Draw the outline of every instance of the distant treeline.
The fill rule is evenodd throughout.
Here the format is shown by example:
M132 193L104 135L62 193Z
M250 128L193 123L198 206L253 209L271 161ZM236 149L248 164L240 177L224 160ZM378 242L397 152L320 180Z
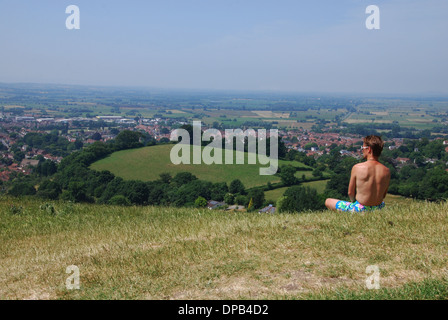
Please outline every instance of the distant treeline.
M434 137L431 132L438 133L448 133L448 127L444 126L437 126L430 130L429 129L423 130L418 130L411 128L406 127L402 127L398 124L394 123L393 124L377 123L368 123L364 124L344 124L345 128L341 129L333 129L329 132L335 132L343 134L357 134L363 136L372 135L378 135L389 138L403 138L412 139L429 138ZM381 134L378 130L382 130ZM384 130L390 130L388 131L382 131Z

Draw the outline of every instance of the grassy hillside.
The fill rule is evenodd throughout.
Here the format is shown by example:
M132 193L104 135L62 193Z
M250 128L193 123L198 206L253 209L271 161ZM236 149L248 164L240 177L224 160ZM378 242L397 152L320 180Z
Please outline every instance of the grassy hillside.
M321 180L317 181L314 181L302 183L300 184L305 187L309 187L315 189L320 194L324 192L328 180ZM289 187L284 187L282 188L275 189L273 190L265 191L265 198L268 199L273 200L277 200L284 195L284 194Z
M382 211L353 215L326 211L303 214L287 214L265 215L178 208L142 207L122 207L54 202L46 204L36 199L0 197L0 299L270 299L291 299L324 298L347 299L401 298L420 299L448 298L447 265L448 203L440 204L410 201L402 205L391 205ZM366 290L366 267L370 265L378 265L381 273L381 290ZM77 265L80 271L80 290L69 291L65 288L66 266Z
M112 155L93 164L91 168L95 170L108 170L116 175L129 180L139 180L148 181L158 179L161 173L168 172L174 176L177 173L187 171L195 175L200 179L213 182L230 182L235 179L240 179L246 187L252 187L281 181L278 176L261 176L259 173L259 167L266 167L266 165L251 165L247 164L247 154L245 154L245 164L241 165L234 164L232 165L173 165L170 159L170 151L173 145L159 145L155 146L121 151L113 153ZM279 166L290 164L299 167L308 167L300 162L292 161L285 161L279 160Z

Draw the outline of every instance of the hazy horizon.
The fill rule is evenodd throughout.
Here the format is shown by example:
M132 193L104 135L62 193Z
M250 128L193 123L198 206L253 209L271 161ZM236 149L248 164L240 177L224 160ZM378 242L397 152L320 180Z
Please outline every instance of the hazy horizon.
M151 3L136 1L63 1L57 2L45 0L36 2L7 0L0 3L0 83L14 84L72 85L166 90L262 92L308 94L408 95L448 95L448 46L446 40L448 2L441 0L418 1L414 0L379 0L372 2L353 0L332 1L328 0L312 1L227 1L213 2L201 0L180 1L175 0ZM380 8L381 30L366 30L365 23L367 18L366 7L373 4ZM67 30L65 8L73 4L80 7L80 30Z

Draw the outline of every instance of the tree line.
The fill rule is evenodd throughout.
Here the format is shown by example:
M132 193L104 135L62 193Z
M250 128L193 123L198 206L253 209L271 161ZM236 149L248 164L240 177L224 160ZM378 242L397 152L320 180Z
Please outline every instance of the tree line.
M264 191L256 189L248 191L238 178L229 184L222 182L215 183L201 180L189 172L182 172L172 176L168 173L162 173L158 180L146 182L136 180L126 181L108 171L97 171L89 169L90 165L116 151L134 148L142 147L144 138L142 133L125 130L119 133L115 139L107 142L97 142L67 156L57 165L53 162L42 158L32 176L23 176L12 181L9 186L8 193L15 196L30 195L36 195L42 198L54 200L60 199L78 202L85 202L120 205L164 205L181 207L182 206L204 206L204 202L196 201L200 198L224 201L228 204L250 205L253 209L259 208L265 204ZM41 137L37 135L26 136L26 142L32 146L42 143ZM147 145L151 145L155 142L151 140ZM36 191L35 185L39 186Z

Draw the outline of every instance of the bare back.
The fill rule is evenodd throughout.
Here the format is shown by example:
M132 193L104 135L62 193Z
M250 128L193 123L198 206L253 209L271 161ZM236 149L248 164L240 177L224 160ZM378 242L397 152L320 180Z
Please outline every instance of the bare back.
M375 206L381 203L386 195L389 186L390 178L390 170L379 162L377 161L365 161L354 166L352 170L349 189L349 195L351 189L353 193L356 189L356 200L361 204L367 206Z

